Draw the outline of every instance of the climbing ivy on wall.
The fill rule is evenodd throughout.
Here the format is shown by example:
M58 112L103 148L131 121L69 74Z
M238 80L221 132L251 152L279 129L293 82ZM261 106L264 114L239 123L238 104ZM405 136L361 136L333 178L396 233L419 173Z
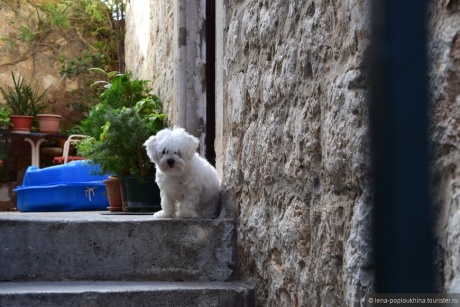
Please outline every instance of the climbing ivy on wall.
M86 73L88 68L97 67L104 69L115 69L124 72L124 15L125 7L124 0L75 0L71 1L63 0L23 0L24 4L28 3L34 8L35 16L31 16L21 9L20 0L0 0L3 3L7 5L18 15L14 22L18 25L18 33L17 37L2 37L9 45L26 44L30 47L19 59L9 63L2 63L2 65L9 65L14 64L33 56L44 49L49 48L58 53L63 42L67 44L78 42L85 46L86 51L82 55L75 58L68 58L64 53L60 53L57 60L62 64L61 72L64 76L71 77L82 73Z
M55 100L53 110L67 116L65 123L71 128L73 123L79 121L97 101L100 89L89 86L100 77L90 72L89 68L99 68L106 71L114 70L124 72L125 0L0 0L0 14L8 23L8 29L0 30L0 50L7 55L0 59L0 68L11 70L19 69L33 78L44 73L37 68L45 57L56 73L64 83L75 84L64 91L59 91L59 85L55 85L56 92L49 91L49 96Z

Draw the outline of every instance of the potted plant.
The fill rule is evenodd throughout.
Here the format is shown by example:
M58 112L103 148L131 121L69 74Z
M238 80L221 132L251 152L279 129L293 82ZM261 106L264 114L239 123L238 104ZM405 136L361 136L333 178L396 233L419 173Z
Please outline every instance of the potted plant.
M16 79L13 72L11 72L13 81L13 87L8 86L6 89L0 87L0 91L3 96L5 106L10 110L10 119L12 126L10 130L13 132L22 133L26 133L30 132L34 118L46 108L46 106L43 102L47 90L40 93L37 87L35 87L25 82L23 78L19 77Z
M41 133L54 134L58 134L60 131L59 126L60 128L60 121L62 117L61 115L55 114L37 114L39 130Z
M118 177L114 176L109 176L107 180L102 180L106 187L106 191L109 203L109 207L107 208L112 212L118 212L123 211L123 207L122 196L120 188L120 185Z
M149 92L152 90L148 87L148 80L143 80L133 79L131 71L123 74L113 71L107 73L100 69L95 68L90 71L98 72L104 75L107 80L108 81L102 80L94 82L92 86L103 84L105 89L99 97L99 102L89 110L89 114L87 118L83 119L78 127L85 134L92 136L99 137L106 122L106 114L111 110L116 109L120 109L124 107L133 107L137 102L150 97L157 97Z
M139 107L146 102L142 101L134 107L108 110L107 115L107 121L99 138L90 137L77 144L77 148L78 152L100 166L101 172L121 176L125 181L127 197L127 211L154 211L160 209L159 202L159 191L155 191L156 185L154 182L154 166L147 156L143 143L153 134L159 131L165 115L158 112L147 114L143 113L143 108ZM147 193L145 202L142 194Z
M163 129L166 115L160 112L162 105L158 97L149 93L150 89L146 86L147 80L133 80L130 74L117 75L101 96L100 103L93 107L88 117L80 124L81 132L89 137L77 144L77 152L99 165L102 173L117 175L126 185L126 193L128 197L124 211L155 211L160 209L158 188L154 180L154 165L150 161L143 146L144 142L152 135ZM146 197L151 197L151 201L130 198L130 196L139 196L142 192L156 192ZM133 193L129 192L132 186L137 184L144 185ZM125 190L122 183L121 191Z

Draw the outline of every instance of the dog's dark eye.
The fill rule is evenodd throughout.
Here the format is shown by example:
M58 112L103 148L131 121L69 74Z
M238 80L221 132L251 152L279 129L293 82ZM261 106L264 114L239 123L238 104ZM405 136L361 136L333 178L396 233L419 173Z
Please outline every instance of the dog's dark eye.
M163 149L162 154L165 155L166 151L167 150Z
M177 151L176 154L180 157L182 157L181 152Z

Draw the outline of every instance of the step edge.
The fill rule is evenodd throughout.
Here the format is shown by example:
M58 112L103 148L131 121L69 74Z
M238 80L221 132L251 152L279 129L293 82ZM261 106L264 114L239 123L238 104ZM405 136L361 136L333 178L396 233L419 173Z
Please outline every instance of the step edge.
M178 282L158 281L53 281L47 282L25 281L23 282L0 282L0 296L7 295L36 294L72 294L98 292L98 293L111 292L168 291L220 290L241 292L245 292L253 290L252 286L243 283L239 281L231 281L227 282L219 281L183 281Z

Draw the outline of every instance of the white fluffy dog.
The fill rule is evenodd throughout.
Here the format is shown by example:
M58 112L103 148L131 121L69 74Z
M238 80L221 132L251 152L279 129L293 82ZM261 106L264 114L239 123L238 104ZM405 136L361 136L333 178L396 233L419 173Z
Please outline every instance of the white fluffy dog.
M182 128L175 127L172 129L163 129L154 136L152 136L144 143L150 160L156 164L156 181L160 189L161 201L162 210L154 214L154 218L216 218L218 214L220 194L220 180L216 170L208 161L201 157L196 151L199 143L198 139L188 133Z

